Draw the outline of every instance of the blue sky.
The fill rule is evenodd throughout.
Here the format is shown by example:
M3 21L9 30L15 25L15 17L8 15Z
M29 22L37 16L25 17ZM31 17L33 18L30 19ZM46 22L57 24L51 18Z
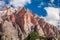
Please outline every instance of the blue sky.
M31 0L31 4L28 4L24 6L29 9L33 12L38 14L40 16L46 16L47 14L46 10L43 8L48 7L49 7L49 3L52 5L53 4L56 5L51 7L59 7L58 2L57 0L56 0L52 3L51 4L50 0ZM41 4L41 2L45 3L42 5ZM39 6L41 5L41 6L42 7L37 7Z
M30 9L33 13L37 13L40 17L41 16L45 17L47 14L46 10L43 8L50 6L49 4L51 4L53 8L54 7L58 7L56 8L60 7L58 3L60 2L57 0L52 1L54 2L50 2L53 0L29 0L32 2L30 4L28 3L25 4L24 7ZM0 0L0 1L4 1L5 3L5 5L10 3L11 0ZM43 3L42 5L40 4ZM12 4L11 6L13 6ZM53 4L54 4L54 5L53 6Z

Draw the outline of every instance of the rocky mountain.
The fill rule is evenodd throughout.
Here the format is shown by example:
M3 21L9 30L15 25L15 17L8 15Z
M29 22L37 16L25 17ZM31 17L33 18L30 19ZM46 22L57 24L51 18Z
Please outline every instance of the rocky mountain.
M34 31L34 32L38 33L39 36L43 36L52 37L57 40L59 33L59 31L57 27L51 24L47 23L44 19L39 17L38 15L34 14L29 10L24 8L20 8L19 10L15 12L15 14L13 13L10 15L3 16L7 18L3 19L1 16L2 21L3 20L0 24L0 34L1 32L0 37L1 40L3 39L4 40L24 40L30 33ZM1 35L2 33L4 35Z

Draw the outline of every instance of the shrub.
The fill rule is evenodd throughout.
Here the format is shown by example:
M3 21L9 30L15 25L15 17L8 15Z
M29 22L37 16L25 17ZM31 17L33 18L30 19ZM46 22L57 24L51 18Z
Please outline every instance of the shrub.
M32 32L28 35L29 36L24 39L27 40L34 40L39 39L42 40L40 39L47 40L52 40L52 37L47 37L39 36L36 32Z

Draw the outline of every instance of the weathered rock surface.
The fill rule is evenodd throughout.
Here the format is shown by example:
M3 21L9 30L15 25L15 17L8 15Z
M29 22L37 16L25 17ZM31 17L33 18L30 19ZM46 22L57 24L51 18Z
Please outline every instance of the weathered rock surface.
M45 36L52 37L56 39L58 37L59 33L59 31L56 27L56 26L50 24L46 22L46 21L35 14L32 14L32 12L24 8L19 8L21 9L17 11L13 16L13 14L9 15L11 16L9 17L5 20L4 19L4 23L3 21L1 28L2 26L2 29L0 28L2 30L3 34L4 34L3 39L7 40L24 40L24 38L25 38L31 33L29 32L35 31L36 32L41 36ZM7 39L5 39L5 38L6 38Z
M17 13L16 18L16 23L22 27L24 31L25 35L27 35L32 31L34 30L35 31L41 36L47 36L57 38L58 34L58 28L57 30L56 26L53 25L48 23L43 19L39 17L35 14L31 14L33 13L31 12L30 11L23 8Z

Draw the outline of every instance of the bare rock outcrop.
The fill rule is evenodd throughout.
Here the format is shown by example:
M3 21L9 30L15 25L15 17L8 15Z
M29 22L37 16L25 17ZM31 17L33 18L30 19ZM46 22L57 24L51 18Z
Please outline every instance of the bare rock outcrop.
M0 27L1 30L0 31L2 30L2 32L4 35L2 37L3 40L24 40L24 38L26 38L32 31L34 31L39 34L40 36L47 36L47 37L52 37L56 39L58 36L59 35L59 31L57 27L51 24L47 23L43 18L40 18L39 16L36 15L36 14L32 14L32 12L29 10L24 8L20 8L17 12L15 12L15 14L12 13L10 15L7 15L5 16L6 18L5 19L2 19L4 21L2 22L2 26ZM10 13L10 12L9 12ZM6 14L7 14L7 13ZM7 17L6 16L7 16ZM1 24L1 23L0 24Z
M40 36L46 36L50 37L57 38L58 34L58 30L57 27L51 24L47 23L44 19L39 17L35 14L32 14L32 12L23 8L19 11L18 12L16 15L16 23L22 27L24 31L24 32L21 33L25 33L26 36L30 34L29 33L32 31L36 31Z

